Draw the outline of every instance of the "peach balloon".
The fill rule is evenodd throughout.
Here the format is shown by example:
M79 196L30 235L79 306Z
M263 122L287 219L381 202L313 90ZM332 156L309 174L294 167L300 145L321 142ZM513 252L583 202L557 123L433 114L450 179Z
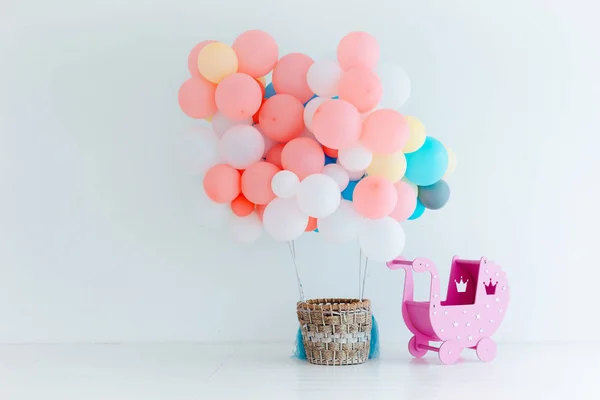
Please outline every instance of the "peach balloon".
M233 201L240 193L240 173L234 168L225 164L220 164L214 166L208 170L203 180L203 187L208 197L213 201L219 203L227 203Z
M272 36L265 32L260 30L250 30L243 33L236 38L232 46L238 58L238 71L245 73L253 77L258 78L268 74L274 67L278 59L278 48L277 44Z
M407 220L414 212L417 204L417 195L413 187L405 181L399 181L394 184L397 194L397 203L390 216L391 217L400 222Z
M319 143L309 138L301 137L292 140L285 145L281 154L282 168L294 172L301 181L310 175L322 172L324 167L325 158L323 150Z
M396 206L398 198L396 189L390 181L382 177L374 176L368 176L357 183L353 193L353 204L358 213L369 219L379 219L390 215Z
M364 147L376 154L390 154L401 150L405 145L408 140L410 134L408 121L404 116L395 110L387 109L381 109L375 111L367 116L363 123L363 129L360 140Z
M247 199L253 203L263 205L267 204L276 197L271 188L271 180L276 173L280 171L280 168L275 165L268 162L258 162L248 167L243 173L241 179L241 188L242 192Z
M201 50L207 45L216 41L212 40L206 40L197 44L191 51L188 57L188 69L192 77L202 77L198 69L198 55Z
M212 116L217 110L214 97L215 96L216 86L201 77L197 77L195 78L191 78L184 82L180 88L178 94L178 99L180 107L185 114L192 118L199 119L203 119Z
M361 114L369 111L376 107L380 100L382 95L382 85L377 75L369 69L360 67L353 68L345 72L342 76L339 83L339 98L348 101L358 109Z
M251 202L245 198L243 194L242 193L231 202L231 208L234 214L240 217L244 217L249 215L255 210L255 205Z
M303 105L298 99L288 94L276 94L265 101L261 108L259 115L259 123L264 134L274 140L280 142L287 142L299 136L303 132L304 128L303 114L304 110Z
M317 140L323 145L332 149L338 149L350 147L356 143L360 136L362 128L362 121L360 113L353 105L346 101L333 99L326 101L317 108L312 121L312 130Z
M314 63L313 59L306 55L299 53L292 53L284 56L278 60L273 69L272 78L273 85L276 93L281 94L289 94L294 96L303 104L307 102L313 96L313 92L309 87L307 81L307 73L310 66Z
M208 44L201 49L198 55L198 69L201 75L210 82L218 83L227 76L237 72L238 66L237 56L234 50L226 44L219 42L214 42Z
M377 40L371 35L365 32L358 31L347 34L340 42L337 48L337 55L338 61L343 70L348 70L352 68L359 67L372 69L376 66L380 56L380 49Z
M285 145L285 143L278 143L270 149L266 155L266 161L275 165L280 168L283 168L282 163L282 152Z
M338 150L336 149L331 149L325 146L323 146L323 150L326 155L332 158L337 158L338 156Z
M317 227L317 219L312 217L309 217L309 220L307 226L305 230L307 232L314 231Z
M256 80L247 74L239 73L235 73L224 78L217 86L215 94L215 101L218 108L227 118L238 121L252 117L259 109L262 103L262 93L260 85Z

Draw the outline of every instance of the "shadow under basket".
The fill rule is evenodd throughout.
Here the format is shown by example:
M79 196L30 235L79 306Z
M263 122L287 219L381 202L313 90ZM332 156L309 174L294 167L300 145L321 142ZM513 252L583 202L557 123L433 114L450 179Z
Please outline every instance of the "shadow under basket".
M310 363L320 365L352 365L364 363L368 360L369 356L372 325L372 317L371 304L369 300L347 299L311 299L304 302L297 302L297 314L301 329L302 337L307 359Z

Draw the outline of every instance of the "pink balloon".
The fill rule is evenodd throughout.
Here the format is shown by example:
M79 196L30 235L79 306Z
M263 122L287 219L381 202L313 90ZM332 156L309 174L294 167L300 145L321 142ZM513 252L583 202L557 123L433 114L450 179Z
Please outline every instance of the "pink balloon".
M377 40L372 36L365 32L351 32L344 37L338 45L337 52L338 61L343 70L348 70L357 67L362 67L372 69L376 67L380 54L380 49Z
M213 201L219 203L228 203L234 200L240 193L240 173L234 168L225 164L219 164L209 169L204 177L203 184L204 189L208 197Z
M299 53L292 53L284 56L275 64L272 75L272 81L276 93L287 94L293 95L303 104L307 102L313 95L313 94L307 83L307 71L314 62L309 56Z
M378 104L381 99L382 93L382 85L377 75L369 69L361 67L357 67L344 72L339 83L339 98L348 101L358 109L360 113L364 113L370 111Z
M193 77L184 82L180 88L178 94L178 99L180 107L185 114L192 118L201 119L209 117L216 113L217 109L215 98L216 85L208 81L201 77Z
M264 135L278 142L287 142L297 137L303 132L304 128L303 112L304 112L303 104L296 98L288 94L276 94L265 101L260 109L259 118L259 124Z
M409 126L405 117L397 111L390 109L380 109L373 112L367 116L363 123L363 129L360 140L364 147L376 154L391 154L402 150L409 138Z
M206 40L197 44L191 51L188 57L188 69L192 77L202 77L198 69L198 54L207 44L215 42L214 40Z
M283 168L282 163L282 152L285 145L285 143L278 143L269 150L266 156L266 161L275 165L281 168Z
M292 140L285 145L281 154L281 160L283 169L289 170L295 173L298 177L301 180L310 175L322 172L324 167L325 157L323 150L320 144L314 140L309 138L301 137Z
M234 120L243 120L251 117L260 109L262 102L262 91L259 83L249 75L241 73L234 73L224 78L217 86L215 96L215 101L218 108L227 118Z
M258 162L248 167L243 173L241 179L241 189L246 199L255 204L262 205L267 204L276 197L271 188L271 181L274 175L281 170L280 168L268 162Z
M407 183L403 181L399 181L394 184L397 194L397 203L394 209L389 216L400 222L407 220L411 216L415 209L417 202L417 196L414 189Z
M398 197L395 186L387 179L379 176L368 176L357 183L353 195L353 204L358 213L369 219L379 219L388 216L393 211L397 203Z
M266 75L272 70L278 59L278 48L277 44L272 36L265 32L260 30L250 30L243 33L237 37L232 46L233 49L236 53L238 60L238 72L245 73L253 77L258 78Z
M314 114L312 122L313 133L318 141L325 146L331 149L339 149L349 147L355 144L358 140L360 136L362 127L362 120L359 112L353 105L345 100L328 100L321 104Z

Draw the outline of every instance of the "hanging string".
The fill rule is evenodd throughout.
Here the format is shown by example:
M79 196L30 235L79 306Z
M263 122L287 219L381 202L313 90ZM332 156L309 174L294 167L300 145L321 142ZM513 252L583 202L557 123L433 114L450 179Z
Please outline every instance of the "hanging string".
M362 288L360 296L360 300L362 301L364 297L365 286L368 270L368 257L366 257L365 259L364 276L363 274Z
M358 296L360 299L361 295L361 288L362 270L362 248L360 248L359 251L359 266L358 285Z
M301 302L305 302L305 299L302 285L299 273L297 264L296 255L295 243L296 242L292 241L287 243L289 244L288 245L294 266L296 275L299 294Z

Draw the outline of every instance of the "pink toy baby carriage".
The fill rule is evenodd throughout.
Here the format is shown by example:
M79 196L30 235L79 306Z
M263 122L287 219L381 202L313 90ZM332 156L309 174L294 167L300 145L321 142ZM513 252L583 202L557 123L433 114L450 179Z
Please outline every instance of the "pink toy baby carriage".
M496 344L490 337L498 328L506 312L509 299L509 288L505 274L498 265L484 258L480 260L463 260L453 257L446 301L440 299L440 282L434 263L424 258L420 258L410 261L398 258L387 263L389 269L404 269L406 273L404 288L402 313L405 323L414 336L410 340L408 346L410 354L418 358L422 357L429 351L438 352L440 361L445 364L453 364L458 360L464 348L474 349L479 359L483 361L490 361L496 356ZM411 267L416 272L428 271L431 275L431 285L430 300L423 302L414 301L414 285ZM442 342L439 347L430 346L430 342Z

